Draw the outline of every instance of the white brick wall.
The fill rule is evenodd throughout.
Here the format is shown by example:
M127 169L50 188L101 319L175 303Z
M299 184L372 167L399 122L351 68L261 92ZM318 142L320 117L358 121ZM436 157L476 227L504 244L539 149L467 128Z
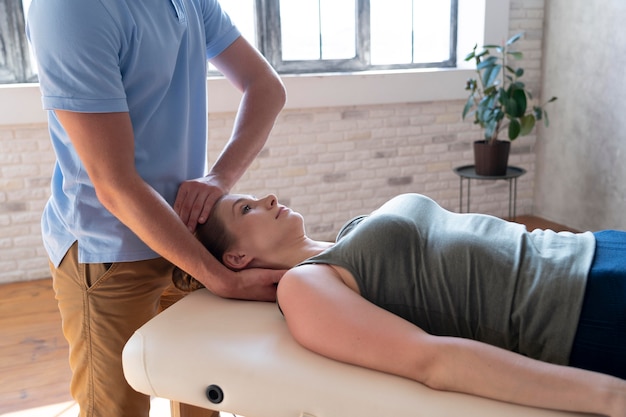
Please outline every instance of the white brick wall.
M50 179L54 158L48 136L46 126L0 126L0 283L36 279L48 276L47 258L41 242L40 229L41 212L49 193Z
M448 210L459 211L459 179L452 171L453 167L472 162L471 142L480 138L480 132L469 122L461 122L462 101L447 101L390 105L288 110L282 113L265 148L234 191L260 195L275 193L281 201L304 215L309 235L319 239L333 239L341 225L352 216L369 212L394 195L409 192L423 193L433 198ZM0 283L48 277L47 258L42 247L39 226L41 211L49 194L49 182L54 160L45 125L0 126ZM518 44L525 55L526 81L538 97L540 82L543 0L512 0L510 24L511 35L525 29L528 36ZM534 137L524 137L513 143L510 163L526 168L529 172L518 180L517 214L532 213L534 169ZM508 183L501 181L472 182L471 210L501 216L508 214ZM210 114L209 162L214 161L228 137L235 114Z
M319 239L333 239L342 224L353 216L369 212L388 199L400 193L413 192L423 193L433 198L446 208L453 211L459 211L459 178L452 171L455 166L472 163L471 141L480 138L480 132L469 123L459 120L463 101L344 108L287 110L283 112L263 152L244 176L234 191L262 196L268 193L275 193L281 201L304 215L309 235ZM508 215L508 183L503 181L472 181L471 210L501 216ZM232 114L215 114L210 116L210 138L209 161L214 162L228 136L233 122ZM514 144L510 162L532 171L534 156L531 152L533 139L526 138ZM532 172L518 179L517 214L530 213L532 208Z

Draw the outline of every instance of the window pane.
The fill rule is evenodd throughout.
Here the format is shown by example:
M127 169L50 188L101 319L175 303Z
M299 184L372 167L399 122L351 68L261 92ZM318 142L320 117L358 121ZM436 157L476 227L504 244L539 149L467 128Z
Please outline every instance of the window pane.
M412 0L397 0L393 1L383 0L370 0L370 4L371 22L370 26L371 34L371 63L374 65L397 64L407 64L412 62Z
M251 44L258 45L255 27L255 18L256 20L255 11L254 0L220 0L219 2L223 9L227 12L242 34Z
M282 49L282 59L286 61L291 60L316 60L321 58L320 43L320 9L318 0L284 0L280 2L280 14Z
M30 60L31 65L30 66L30 70L33 75L36 75L38 72L38 70L35 57L31 46L29 42L28 45L28 49ZM24 13L25 19L28 14L28 12L31 2L31 0L22 0L22 2Z
M440 62L450 58L450 26L451 6L450 1L414 0L414 62Z
M254 0L220 0L219 2L223 9L229 16L242 34L250 43L258 47L255 26L256 17L255 12ZM213 65L209 63L208 70L210 72L217 72L217 69Z
M356 0L280 0L282 55L282 61L332 59L350 59L355 56L356 10Z
M423 63L444 61L450 58L450 27L451 1L413 0L397 0L390 2L383 0L371 0L371 59L373 65Z
M321 22L322 44L322 59L350 59L354 57L356 53L355 39L356 27L356 0L321 0Z

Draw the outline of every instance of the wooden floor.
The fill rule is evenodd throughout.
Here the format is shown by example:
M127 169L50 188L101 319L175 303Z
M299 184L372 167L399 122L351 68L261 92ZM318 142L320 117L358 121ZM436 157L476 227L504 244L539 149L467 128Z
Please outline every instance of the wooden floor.
M0 417L9 413L22 412L19 417L34 415L25 411L37 408L71 401L68 391L70 373L67 360L68 346L61 332L60 317L55 301L50 279L0 285ZM520 215L515 221L525 224L529 230L536 229L571 230L566 227L534 217ZM43 414L50 417L65 415L60 412L53 414Z

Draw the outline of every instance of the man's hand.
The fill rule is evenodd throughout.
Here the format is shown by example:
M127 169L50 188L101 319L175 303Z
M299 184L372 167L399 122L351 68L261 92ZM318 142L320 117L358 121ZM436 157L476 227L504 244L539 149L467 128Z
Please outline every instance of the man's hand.
M211 211L216 202L222 195L226 194L229 190L216 176L209 176L192 180L185 181L180 185L174 205L174 209L183 222L191 232L195 231L197 225L206 222Z

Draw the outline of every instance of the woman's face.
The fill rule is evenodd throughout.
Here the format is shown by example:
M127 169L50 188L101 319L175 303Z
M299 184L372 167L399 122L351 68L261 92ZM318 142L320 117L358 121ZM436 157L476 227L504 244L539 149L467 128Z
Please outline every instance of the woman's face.
M250 257L259 260L274 259L276 254L286 248L290 247L296 242L305 238L304 221L300 214L278 203L276 196L270 195L260 199L251 196L234 194L224 195L216 207L216 214L229 232L234 236L235 246L233 250L243 252Z

